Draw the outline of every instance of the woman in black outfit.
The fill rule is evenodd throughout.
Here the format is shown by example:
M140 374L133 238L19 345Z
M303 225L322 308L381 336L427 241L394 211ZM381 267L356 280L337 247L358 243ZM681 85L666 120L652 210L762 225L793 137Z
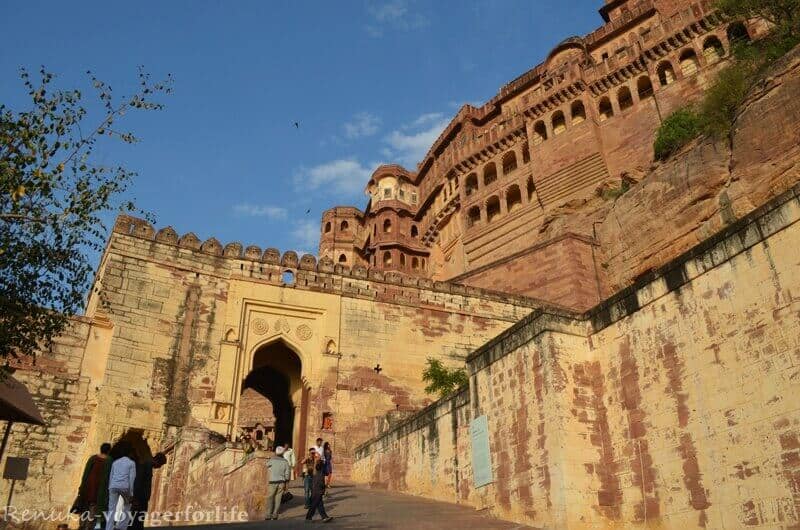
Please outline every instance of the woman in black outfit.
M320 455L315 452L314 456L315 460L314 467L314 473L312 482L311 501L311 506L308 511L306 517L306 521L311 521L317 510L325 523L332 521L332 517L328 516L325 510L323 496L325 489L325 464L322 460Z

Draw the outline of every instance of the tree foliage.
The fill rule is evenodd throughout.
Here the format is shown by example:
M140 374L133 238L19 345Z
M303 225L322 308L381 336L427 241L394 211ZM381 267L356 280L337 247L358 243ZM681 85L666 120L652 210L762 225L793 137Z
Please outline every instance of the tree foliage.
M667 158L700 134L700 126L699 119L696 112L692 108L686 107L677 110L664 119L656 134L656 139L654 145L654 151L656 158L662 160Z
M450 369L446 367L438 359L428 358L426 368L423 372L423 381L429 384L425 387L425 392L429 394L438 394L441 398L468 384L468 377L464 368L454 368Z
M100 102L98 113L89 113L82 103L83 94L78 90L52 90L53 76L42 67L35 81L25 68L19 75L31 100L27 109L15 110L0 104L0 359L33 353L39 348L48 347L53 337L64 330L70 317L81 310L92 276L90 253L102 250L106 233L103 218L112 211L135 211L134 205L121 197L136 174L121 166L107 166L96 162L92 154L101 139L118 140L129 144L137 141L133 133L118 129L118 122L127 112L135 110L159 110L163 106L152 97L171 93L171 78L155 83L140 69L136 94L126 97L115 97L110 86L86 72Z

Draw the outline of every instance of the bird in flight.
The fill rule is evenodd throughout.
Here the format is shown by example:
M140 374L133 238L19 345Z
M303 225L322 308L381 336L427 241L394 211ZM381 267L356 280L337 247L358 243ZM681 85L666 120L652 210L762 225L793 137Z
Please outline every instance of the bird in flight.
M307 209L306 212L306 214L309 214L311 210L309 209Z
M299 128L299 122L294 122L295 129L296 128L300 129Z

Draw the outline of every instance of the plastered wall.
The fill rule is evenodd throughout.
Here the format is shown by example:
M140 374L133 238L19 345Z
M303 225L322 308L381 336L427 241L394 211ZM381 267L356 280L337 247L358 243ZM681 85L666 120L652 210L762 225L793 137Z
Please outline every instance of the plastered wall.
M358 448L354 476L362 482L487 508L500 517L547 528L741 528L746 527L795 528L800 520L800 445L798 441L800 410L796 397L800 388L800 284L800 255L795 251L800 237L800 186L795 188L584 315L535 313L474 353L468 361L472 375L468 399L462 393L431 407L438 413L422 415ZM484 413L488 417L494 483L476 490L471 482L469 433L459 426Z

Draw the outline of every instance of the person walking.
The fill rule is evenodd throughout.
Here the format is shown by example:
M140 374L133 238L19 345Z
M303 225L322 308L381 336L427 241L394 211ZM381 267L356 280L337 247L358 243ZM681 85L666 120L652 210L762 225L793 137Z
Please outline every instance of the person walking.
M149 500L151 496L153 469L157 469L163 466L166 462L166 456L159 451L152 459L148 459L137 465L136 470L136 476L134 486L132 521L130 528L133 530L143 530L144 526L144 522L147 515Z
M289 465L290 469L290 480L295 480L295 470L297 462L295 454L293 450L289 444L286 444L284 453L284 457L287 461Z
M111 467L108 483L108 510L106 526L106 530L125 530L130 523L131 507L136 476L136 464L133 459L135 453L130 443L122 440L119 445L119 452L122 456L114 461ZM117 513L118 502L122 498L122 514Z
M267 464L269 481L267 497L268 501L268 507L266 520L277 520L283 492L285 491L290 475L289 465L287 461L283 456L284 448L280 446L276 446L274 455L269 459Z
M312 484L311 506L308 511L306 517L306 521L311 521L315 513L318 512L326 524L334 519L328 515L325 509L323 496L325 489L324 463L319 455L314 451L314 472Z
M333 460L332 451L329 443L325 442L323 446L324 471L325 481L325 496L328 496L331 485L333 465Z
M304 491L305 508L308 509L311 507L311 503L312 485L314 472L315 458L316 451L313 447L309 449L309 454L302 462L302 471Z
M92 456L87 460L79 487L78 494L78 502L81 506L82 510L80 517L80 530L93 530L95 526L97 517L102 510L98 504L101 484L108 456L111 450L111 445L108 443L103 443L98 454Z

